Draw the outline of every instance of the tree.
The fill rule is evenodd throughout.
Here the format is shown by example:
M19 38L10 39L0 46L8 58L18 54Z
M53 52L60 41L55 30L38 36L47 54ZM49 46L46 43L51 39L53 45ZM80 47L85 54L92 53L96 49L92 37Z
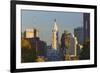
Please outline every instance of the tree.
M27 39L23 38L21 40L21 48L26 49L31 49L31 45Z
M37 57L36 62L44 62L45 61L44 57L40 56L42 57Z
M25 62L23 63L28 62L34 62L36 57L35 55L36 55L34 50L35 49L31 47L31 43L27 40L29 39L22 38L21 41L21 62Z

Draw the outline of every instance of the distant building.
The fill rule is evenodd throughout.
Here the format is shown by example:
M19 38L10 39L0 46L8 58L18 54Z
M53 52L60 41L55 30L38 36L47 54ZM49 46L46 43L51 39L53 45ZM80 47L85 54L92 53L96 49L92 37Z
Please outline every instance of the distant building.
M39 32L38 34L39 31L38 30L33 28L34 29L29 28L25 30L24 35L25 38L29 38L40 37L38 36Z
M57 24L55 19L54 26L52 32L52 49L53 49L57 50L58 46L58 29Z
M69 46L69 41L70 37L69 36L69 32L65 30L64 31L64 32L61 37L61 52L62 54L61 55L63 60L65 60L65 56L68 55L66 54L70 52L68 50Z
M74 29L74 34L78 41L78 43L82 45L84 41L84 36L83 27L78 27Z
M78 43L76 51L76 55L79 56L80 56L81 51L81 47L79 46L82 46L84 42L84 34L83 27L78 27L74 29L74 34L78 42L76 43Z
M84 36L84 43L86 40L90 40L90 14L88 13L84 13L83 16L83 24Z
M57 50L50 48L52 49L47 49L47 55L46 53L47 61L61 61L62 59L60 52L61 52L61 51L57 49Z

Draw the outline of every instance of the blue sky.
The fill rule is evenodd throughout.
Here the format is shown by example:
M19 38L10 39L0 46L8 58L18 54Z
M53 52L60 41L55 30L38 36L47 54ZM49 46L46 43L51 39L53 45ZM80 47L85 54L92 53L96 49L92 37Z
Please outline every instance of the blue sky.
M37 28L39 31L39 35L40 39L46 42L48 43L46 44L51 44L52 34L52 29L54 24L54 20L56 19L59 31L59 41L61 37L61 36L64 31L65 30L66 30L72 33L74 32L74 28L81 27L83 26L83 13L69 12L58 12L46 11L42 11L28 10L21 10L21 14L22 18L21 17L22 32L26 29L24 28Z

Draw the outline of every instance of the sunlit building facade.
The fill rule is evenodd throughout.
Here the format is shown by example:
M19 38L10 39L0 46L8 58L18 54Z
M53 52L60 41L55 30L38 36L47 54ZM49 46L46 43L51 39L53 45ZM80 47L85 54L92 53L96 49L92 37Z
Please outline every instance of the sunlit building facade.
M39 37L39 31L37 29L33 28L27 28L26 30L25 28L24 37L27 38L32 38Z

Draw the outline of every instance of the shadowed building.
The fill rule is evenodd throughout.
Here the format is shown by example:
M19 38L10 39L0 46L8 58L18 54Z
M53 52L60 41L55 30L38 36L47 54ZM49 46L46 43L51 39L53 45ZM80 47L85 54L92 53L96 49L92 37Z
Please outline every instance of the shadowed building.
M77 39L78 43L77 48L76 52L77 51L76 55L79 56L80 56L81 51L81 49L82 51L81 46L83 46L84 40L84 36L83 27L78 27L74 29L74 34Z
M90 14L88 13L84 13L83 16L83 24L84 36L84 43L86 40L90 40Z
M23 56L27 58L31 58L32 60L30 61L34 60L32 61L39 60L43 61L44 60L40 60L44 57L45 59L46 51L46 42L45 42L41 40L40 39L38 35L38 30L34 29L27 29L24 33L24 37L21 39L24 39L28 41L30 43L31 47L30 49L31 49L30 53L32 53L31 55L27 56L25 56L23 55L28 54L26 53L28 52L24 53L25 52L24 48L22 52ZM32 55L32 54L34 55L34 59Z
M60 53L61 51L57 49L57 50L50 48L51 49L47 49L47 55L46 53L47 59L47 61L61 61L62 59Z
M84 42L82 51L80 55L80 58L81 60L90 59L90 14L88 13L84 13L83 16L83 23L84 27L83 25L84 38Z
M39 38L27 38L27 39L30 43L33 49L35 49L37 57L38 56L45 56L46 44L43 40L42 42Z
M81 44L81 46L84 42L84 36L83 27L78 27L74 29L74 34L76 38L77 36L78 44Z

